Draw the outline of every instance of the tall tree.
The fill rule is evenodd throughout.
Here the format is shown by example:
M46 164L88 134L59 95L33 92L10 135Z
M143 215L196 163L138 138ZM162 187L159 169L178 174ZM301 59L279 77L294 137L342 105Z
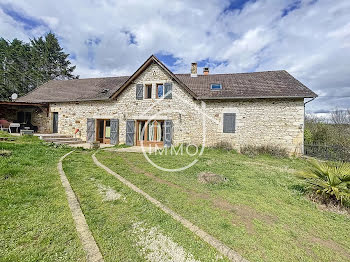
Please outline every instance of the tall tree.
M38 86L52 79L71 79L79 77L72 74L75 68L68 59L69 54L66 54L60 46L56 37L53 33L49 33L43 37L35 38L28 43L24 43L16 38L11 42L0 37L0 100L8 100L12 93L17 93L20 95L24 95Z
M38 73L39 83L45 82L49 80L56 79L67 79L78 78L72 74L76 67L77 66L70 66L71 62L67 59L69 55L63 52L63 48L61 48L58 41L56 37L53 33L48 33L45 38L41 37L31 40L32 52L32 56L34 63L34 70Z

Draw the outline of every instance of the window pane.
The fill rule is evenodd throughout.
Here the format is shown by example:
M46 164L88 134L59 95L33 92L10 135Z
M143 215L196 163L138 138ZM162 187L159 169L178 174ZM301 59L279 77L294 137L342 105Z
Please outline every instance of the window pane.
M105 138L110 138L110 121L108 121L110 120L106 121L106 127L105 134Z
M139 141L144 141L144 137L146 130L144 130L145 122L146 121L140 121L139 124L139 131L138 129L139 134L138 135Z
M158 124L160 128L159 133L160 131L160 136L158 136L158 141L164 141L164 123L165 122L162 121L158 122Z
M146 86L147 90L146 96L148 96L145 98L152 98L152 85L148 85Z
M148 141L154 141L155 137L154 128L154 121L150 121L148 125Z
M222 88L221 84L211 84L211 89L222 89Z
M159 98L163 97L163 85L158 85L157 88L157 93Z

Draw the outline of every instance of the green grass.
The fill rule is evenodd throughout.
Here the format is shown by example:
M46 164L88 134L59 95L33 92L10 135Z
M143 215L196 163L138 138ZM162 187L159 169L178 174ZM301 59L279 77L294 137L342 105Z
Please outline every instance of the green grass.
M0 130L0 137L14 137L14 136L7 132L3 131Z
M157 227L160 232L170 238L184 249L187 253L192 254L194 258L203 261L211 261L216 260L217 254L216 250L211 247L151 203L142 196L127 187L114 177L96 166L93 162L91 156L92 152L86 151L76 152L68 156L63 163L63 167L72 187L79 199L84 214L90 229L100 249L105 261L145 261L144 255L140 247L137 246L137 235L133 234L133 224L140 222L147 228ZM103 195L99 190L99 185L111 188L120 194L123 198L113 201L103 201Z
M267 156L259 156L252 158L229 151L217 149L206 149L195 166L180 172L165 172L155 168L146 161L143 154L119 152L99 151L96 156L100 161L173 210L235 250L250 261L343 261L350 260L350 218L346 216L322 210L305 196L305 186L294 173L307 167L308 163L302 159L275 158ZM76 231L57 169L57 160L71 149L64 147L57 147L43 143L34 137L18 137L16 141L0 142L0 150L12 151L10 155L0 156L0 261L84 261L85 257ZM138 243L140 237L133 229L134 224L141 222L146 231L155 228L180 246L195 259L203 261L215 261L219 256L215 250L166 214L93 163L90 150L77 150L63 161L63 166L70 183L78 198L90 229L106 261L145 261L149 251L144 251ZM191 163L196 157L161 155L149 155L156 164L166 168L175 168ZM202 171L215 173L228 178L228 182L221 184L203 184L197 181L197 175ZM104 201L100 186L114 190L123 197L113 201Z
M57 169L58 160L67 150L44 146L36 137L20 137L14 142L0 142L0 150L8 150L12 152L11 156L0 157L0 261L84 261L85 257L73 222L64 191L62 187Z
M214 149L206 149L196 165L182 172L165 172L157 169L148 163L142 154L132 153L114 153L101 151L96 155L100 161L184 217L233 248L243 256L251 261L345 261L350 259L350 220L347 216L321 210L313 203L309 201L303 193L305 185L293 174L309 165L304 160L261 156L251 158L229 151ZM189 163L193 160L187 156L177 156L151 155L150 158L157 164L163 167L172 168L180 167ZM197 175L203 171L208 171L228 177L229 182L220 185L202 184L197 181Z

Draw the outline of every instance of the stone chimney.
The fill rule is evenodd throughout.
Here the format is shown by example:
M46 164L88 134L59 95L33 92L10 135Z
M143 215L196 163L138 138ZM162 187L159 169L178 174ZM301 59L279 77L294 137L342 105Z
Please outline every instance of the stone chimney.
M191 63L191 77L197 77L197 63Z
M208 75L209 73L209 67L204 67L203 69L203 73L204 75Z

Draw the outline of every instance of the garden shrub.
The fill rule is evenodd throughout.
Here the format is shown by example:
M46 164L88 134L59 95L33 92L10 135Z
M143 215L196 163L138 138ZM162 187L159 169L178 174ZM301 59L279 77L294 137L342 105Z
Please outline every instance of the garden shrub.
M310 161L311 167L303 172L297 173L297 176L305 181L308 185L310 191L322 197L323 202L327 203L336 202L344 206L350 207L350 163L338 162L326 162Z
M288 153L286 149L282 147L271 145L256 146L254 145L248 145L241 147L240 152L245 155L252 157L259 155L269 155L277 157L287 157L288 155Z
M227 142L221 141L219 142L218 142L212 147L214 148L228 150L233 150L233 148L232 144Z

